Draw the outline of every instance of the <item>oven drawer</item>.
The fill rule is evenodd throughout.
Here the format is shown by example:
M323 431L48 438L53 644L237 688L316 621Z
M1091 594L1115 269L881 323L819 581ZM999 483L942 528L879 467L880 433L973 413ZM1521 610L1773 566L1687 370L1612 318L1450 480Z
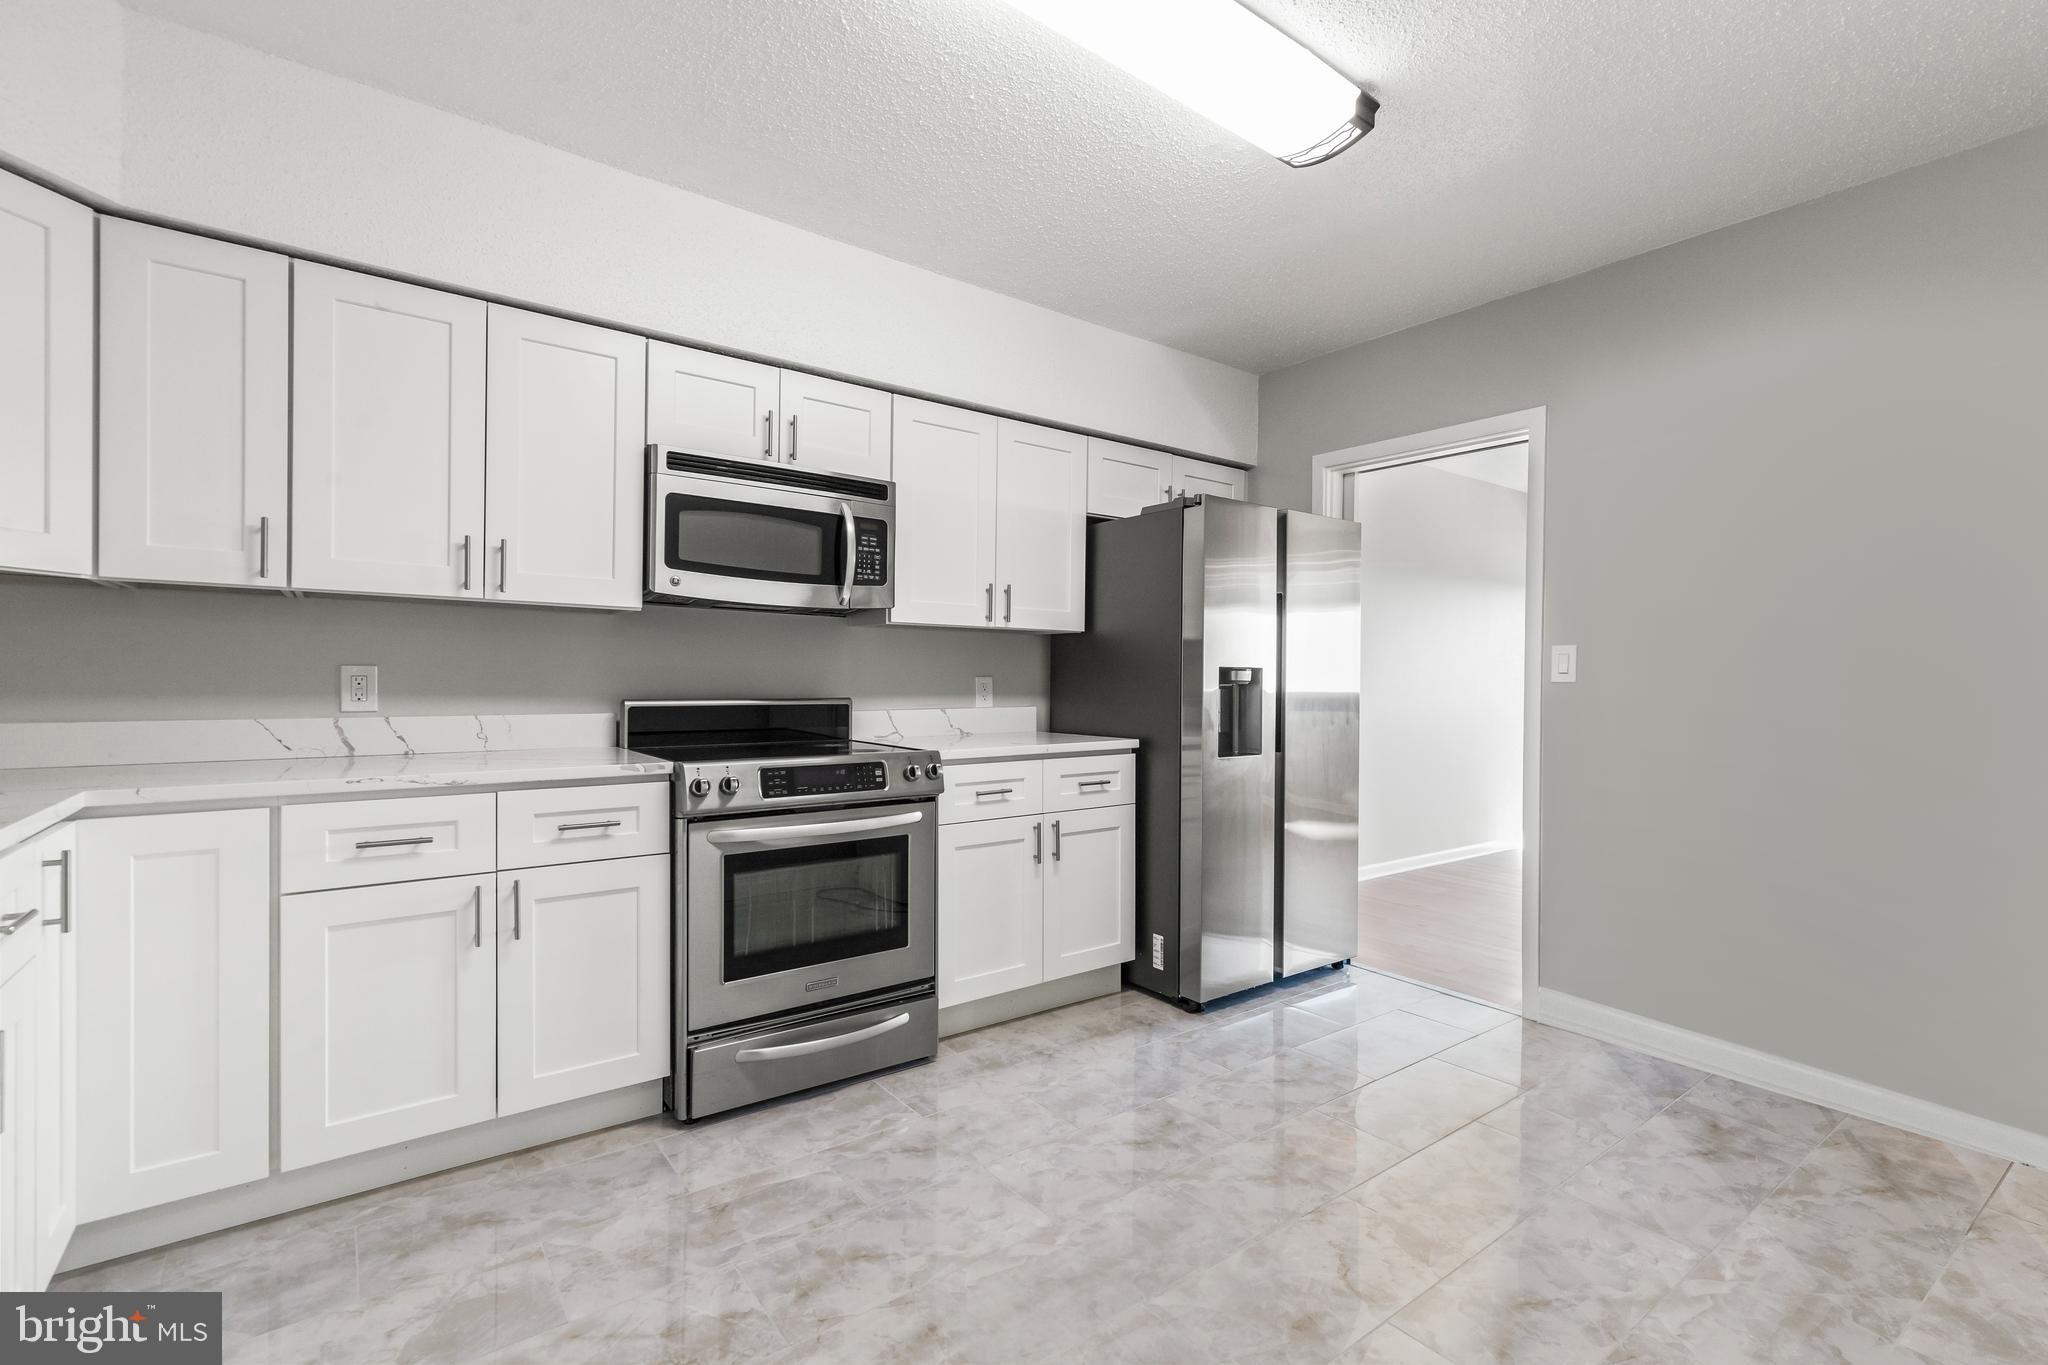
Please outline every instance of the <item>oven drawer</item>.
M1135 803L1135 756L1125 752L1099 755L1052 758L1044 761L1047 811L1077 810Z
M280 891L289 893L434 878L477 875L494 871L496 795L488 792L292 805L282 808L280 827Z
M1041 813L1044 808L1044 760L1034 758L965 763L946 763L943 772L946 789L938 799L940 824Z
M934 1055L938 1044L936 996L926 994L825 1017L787 1023L689 1048L689 1118L697 1118Z
M497 795L497 867L508 869L668 853L670 849L670 784L666 781L503 791Z

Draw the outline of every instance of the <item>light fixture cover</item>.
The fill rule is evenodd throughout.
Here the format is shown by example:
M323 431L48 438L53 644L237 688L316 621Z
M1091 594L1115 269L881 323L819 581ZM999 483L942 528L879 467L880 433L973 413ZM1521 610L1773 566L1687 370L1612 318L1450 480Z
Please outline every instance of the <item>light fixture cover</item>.
M1234 0L1008 0L1012 6L1290 165L1312 165L1342 151L1370 131L1378 104L1314 54Z

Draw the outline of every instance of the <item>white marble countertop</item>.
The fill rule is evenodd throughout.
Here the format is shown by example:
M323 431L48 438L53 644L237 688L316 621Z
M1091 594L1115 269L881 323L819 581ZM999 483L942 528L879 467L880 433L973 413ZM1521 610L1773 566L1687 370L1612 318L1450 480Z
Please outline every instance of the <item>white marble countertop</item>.
M618 748L574 748L373 755L349 758L301 757L225 761L0 769L0 852L80 812L200 802L248 801L380 791L582 782L635 777L666 778L673 766L665 761Z
M885 742L903 747L933 749L947 762L970 762L978 760L1025 757L1049 757L1073 754L1132 751L1140 747L1136 739L1030 730L1012 732L908 734L891 735Z

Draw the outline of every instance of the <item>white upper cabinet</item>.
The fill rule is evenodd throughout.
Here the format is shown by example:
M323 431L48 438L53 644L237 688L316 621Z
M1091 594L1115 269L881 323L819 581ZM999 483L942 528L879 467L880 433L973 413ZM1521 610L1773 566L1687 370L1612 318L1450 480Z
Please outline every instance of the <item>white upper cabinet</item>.
M997 585L997 419L989 415L899 396L894 403L894 466L897 488L895 588L891 622L951 626L983 626L995 623Z
M1241 500L1246 497L1248 477L1246 471L1185 456L1174 456L1170 479L1172 496L1212 495Z
M111 578L234 586L286 586L288 565L290 263L276 254L123 220L102 219L100 229L100 575Z
M1166 500L1174 456L1167 453L1092 436L1088 440L1088 515L1119 518L1130 516Z
M0 171L0 569L83 575L93 572L93 212L84 205Z
M887 480L892 472L892 395L887 392L798 371L782 370L779 382L782 413L782 453L785 461L798 467Z
M292 586L299 589L457 598L482 596L486 576L484 515L485 305L477 300L367 275L294 261Z
M485 594L495 600L637 609L641 601L641 518L644 501L646 343L641 337L492 304L489 309L486 499L485 523L489 544Z
M998 425L997 532L999 598L996 617L1004 625L1035 631L1081 631L1085 626L1085 586L1087 473L1086 438L1070 432L1001 418Z
M646 402L646 440L666 448L736 460L775 460L781 450L775 417L782 371L773 366L658 341L648 343Z

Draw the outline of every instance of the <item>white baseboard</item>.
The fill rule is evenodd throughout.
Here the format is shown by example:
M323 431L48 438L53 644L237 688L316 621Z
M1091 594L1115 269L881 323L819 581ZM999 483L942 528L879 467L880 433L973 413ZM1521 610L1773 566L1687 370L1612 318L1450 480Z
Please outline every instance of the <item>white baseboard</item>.
M1838 1110L2027 1165L2048 1169L2048 1136L1938 1104L1823 1069L1543 987L1527 1014L1537 1021Z
M1474 844L1361 866L1357 874L1360 882L1520 848L1518 839Z

